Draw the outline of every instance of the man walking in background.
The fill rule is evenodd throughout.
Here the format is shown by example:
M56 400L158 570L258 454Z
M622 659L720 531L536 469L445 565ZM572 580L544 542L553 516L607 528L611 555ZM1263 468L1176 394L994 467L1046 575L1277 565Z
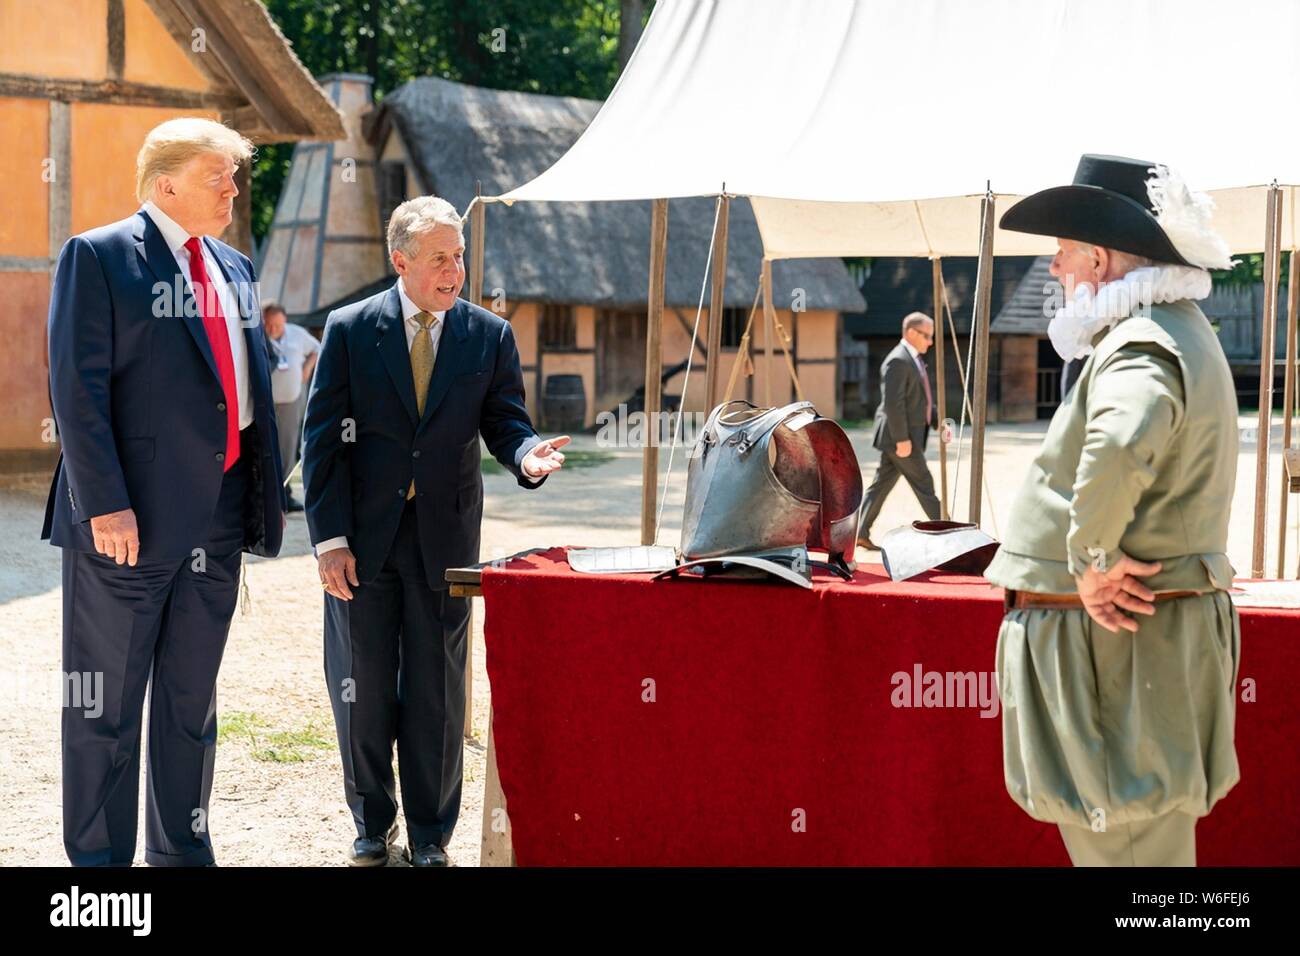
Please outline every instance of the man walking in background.
M284 476L291 473L299 458L300 436L309 383L320 351L320 342L302 326L288 322L284 309L278 303L267 303L263 309L263 320L266 334L275 362L272 368L272 390L275 407L281 459ZM289 491L287 495L287 511L302 511L303 507Z
M912 312L903 319L901 341L887 356L881 367L881 400L876 413L872 443L881 453L879 467L863 501L857 544L871 550L880 550L870 539L870 530L882 507L885 499L901 475L906 478L930 521L940 518L940 505L934 490L933 480L925 461L925 448L935 409L929 377L923 357L934 341L934 322L922 313Z

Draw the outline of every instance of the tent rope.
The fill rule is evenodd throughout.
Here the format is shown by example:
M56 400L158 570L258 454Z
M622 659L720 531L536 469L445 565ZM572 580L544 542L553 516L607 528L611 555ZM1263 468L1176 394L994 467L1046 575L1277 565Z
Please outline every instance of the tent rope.
M749 348L751 328L760 302L762 288L760 278L754 301L752 305L750 314L737 350L737 358L733 365L723 397L722 405L730 402L738 378L742 368L747 368L746 375L752 374L752 364Z

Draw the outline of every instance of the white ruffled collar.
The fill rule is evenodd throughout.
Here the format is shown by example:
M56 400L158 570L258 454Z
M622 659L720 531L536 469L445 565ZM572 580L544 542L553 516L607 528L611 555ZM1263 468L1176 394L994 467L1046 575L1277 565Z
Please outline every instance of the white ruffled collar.
M1200 300L1209 296L1213 284L1209 271L1193 267L1174 265L1158 265L1134 269L1120 279L1105 283L1095 295L1090 284L1081 284L1076 288L1074 298L1056 312L1048 327L1048 334L1058 354L1066 361L1087 356L1092 350L1092 340L1097 334L1150 305L1188 299Z

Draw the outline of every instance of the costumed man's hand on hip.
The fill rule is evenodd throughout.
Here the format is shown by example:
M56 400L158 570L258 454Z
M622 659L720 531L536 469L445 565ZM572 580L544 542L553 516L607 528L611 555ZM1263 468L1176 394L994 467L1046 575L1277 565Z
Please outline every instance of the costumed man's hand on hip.
M1124 555L1104 572L1089 568L1082 576L1076 578L1080 597L1089 616L1107 630L1117 634L1120 629L1137 632L1139 623L1123 611L1150 616L1156 612L1153 602L1154 593L1137 578L1156 574L1161 568L1160 562L1146 563Z
M90 521L96 551L115 560L118 565L125 563L135 567L139 549L138 527L133 509L126 509L94 517Z
M542 441L531 449L521 462L521 469L525 475L531 478L539 478L562 467L566 457L558 450L571 442L571 437L566 435Z
M912 452L912 443L910 439L902 442L897 443L895 453L899 457L905 458L911 456Z
M342 600L351 600L353 596L349 583L353 586L358 586L359 582L356 573L356 560L350 549L345 547L330 550L318 556L318 570L322 584L327 593Z

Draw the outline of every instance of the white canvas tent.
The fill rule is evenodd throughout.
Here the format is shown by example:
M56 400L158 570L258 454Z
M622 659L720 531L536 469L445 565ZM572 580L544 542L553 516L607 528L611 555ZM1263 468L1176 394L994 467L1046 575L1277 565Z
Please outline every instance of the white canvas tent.
M1264 250L1270 203L1278 218L1268 231L1284 249L1297 246L1296 191L1300 183L1300 147L1285 110L1300 87L1300 3L1288 0L809 0L659 0L627 69L587 130L561 159L534 180L489 201L661 200L723 193L750 198L768 259L820 256L972 256L987 256L1039 254L1055 250L1051 239L981 229L981 206L1003 211L1019 196L1070 180L1079 156L1086 152L1133 156L1170 164L1216 199L1216 226L1236 253ZM977 414L972 509L977 517L983 413ZM980 399L988 320L986 305L973 384ZM1271 394L1272 321L1265 316L1266 360ZM1277 247L1265 250L1276 273ZM1266 408L1261 408L1261 434L1267 436Z

